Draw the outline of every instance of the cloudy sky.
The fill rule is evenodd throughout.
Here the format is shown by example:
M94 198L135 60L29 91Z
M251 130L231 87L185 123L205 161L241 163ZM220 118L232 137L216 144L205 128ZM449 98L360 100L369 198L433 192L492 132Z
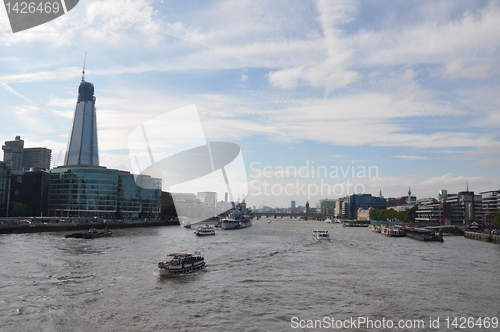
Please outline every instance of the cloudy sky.
M477 192L500 188L500 84L499 80L500 2L492 1L248 1L84 0L65 15L38 27L13 34L5 10L0 8L0 140L5 141L20 135L27 147L45 146L52 149L52 166L62 165L77 96L84 56L87 51L86 80L95 85L100 157L101 165L132 171L128 154L128 135L140 124L164 113L195 104L207 141L233 142L241 147L249 183L249 202L254 205L288 206L293 198L302 206L308 199L313 205L321 198L334 198L354 192L364 192L391 197L405 196L409 185L416 198L435 197L441 188L453 194L468 187Z

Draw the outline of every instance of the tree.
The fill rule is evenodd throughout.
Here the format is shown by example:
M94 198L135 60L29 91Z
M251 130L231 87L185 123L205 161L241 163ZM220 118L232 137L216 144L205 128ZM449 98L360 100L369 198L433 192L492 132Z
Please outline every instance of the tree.
M14 207L11 211L11 216L16 217L27 217L32 216L32 210L26 205L22 203L15 203Z
M498 213L496 213L492 221L493 224L498 227L499 225L500 227L500 212Z

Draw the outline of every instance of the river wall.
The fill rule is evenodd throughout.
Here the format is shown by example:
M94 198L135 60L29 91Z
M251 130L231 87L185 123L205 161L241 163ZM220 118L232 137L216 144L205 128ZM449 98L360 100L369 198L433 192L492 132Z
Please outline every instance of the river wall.
M466 238L478 240L488 242L497 243L495 244L500 244L500 236L498 235L489 234L472 232L465 232L465 235L464 235Z
M0 226L0 234L24 233L45 232L89 230L91 228L102 229L106 228L110 229L123 228L146 227L171 226L179 225L179 220L162 220L158 221L154 221L130 221L118 222L80 223L42 223L28 224L6 225Z

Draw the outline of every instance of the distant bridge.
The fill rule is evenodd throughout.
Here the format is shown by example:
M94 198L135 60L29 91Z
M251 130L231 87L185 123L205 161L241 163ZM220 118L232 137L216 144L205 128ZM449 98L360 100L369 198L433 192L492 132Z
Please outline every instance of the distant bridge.
M260 219L261 217L272 218L292 218L323 219L329 217L323 214L313 213L287 213L265 212L252 212L253 216L257 219Z

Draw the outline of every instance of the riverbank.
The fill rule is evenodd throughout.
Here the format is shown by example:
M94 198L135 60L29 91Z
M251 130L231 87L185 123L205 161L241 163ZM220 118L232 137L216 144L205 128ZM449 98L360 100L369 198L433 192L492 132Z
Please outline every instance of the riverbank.
M500 244L500 235L496 235L483 233L471 232L465 232L465 238L478 240L486 242L497 243L495 244Z
M140 221L134 221L123 221L115 222L111 221L103 222L93 222L71 223L55 223L51 222L41 223L4 225L0 226L0 234L30 233L41 232L72 231L83 230L87 230L91 228L103 228L107 227L109 229L123 228L146 227L171 226L178 226L180 225L178 220L162 220Z

